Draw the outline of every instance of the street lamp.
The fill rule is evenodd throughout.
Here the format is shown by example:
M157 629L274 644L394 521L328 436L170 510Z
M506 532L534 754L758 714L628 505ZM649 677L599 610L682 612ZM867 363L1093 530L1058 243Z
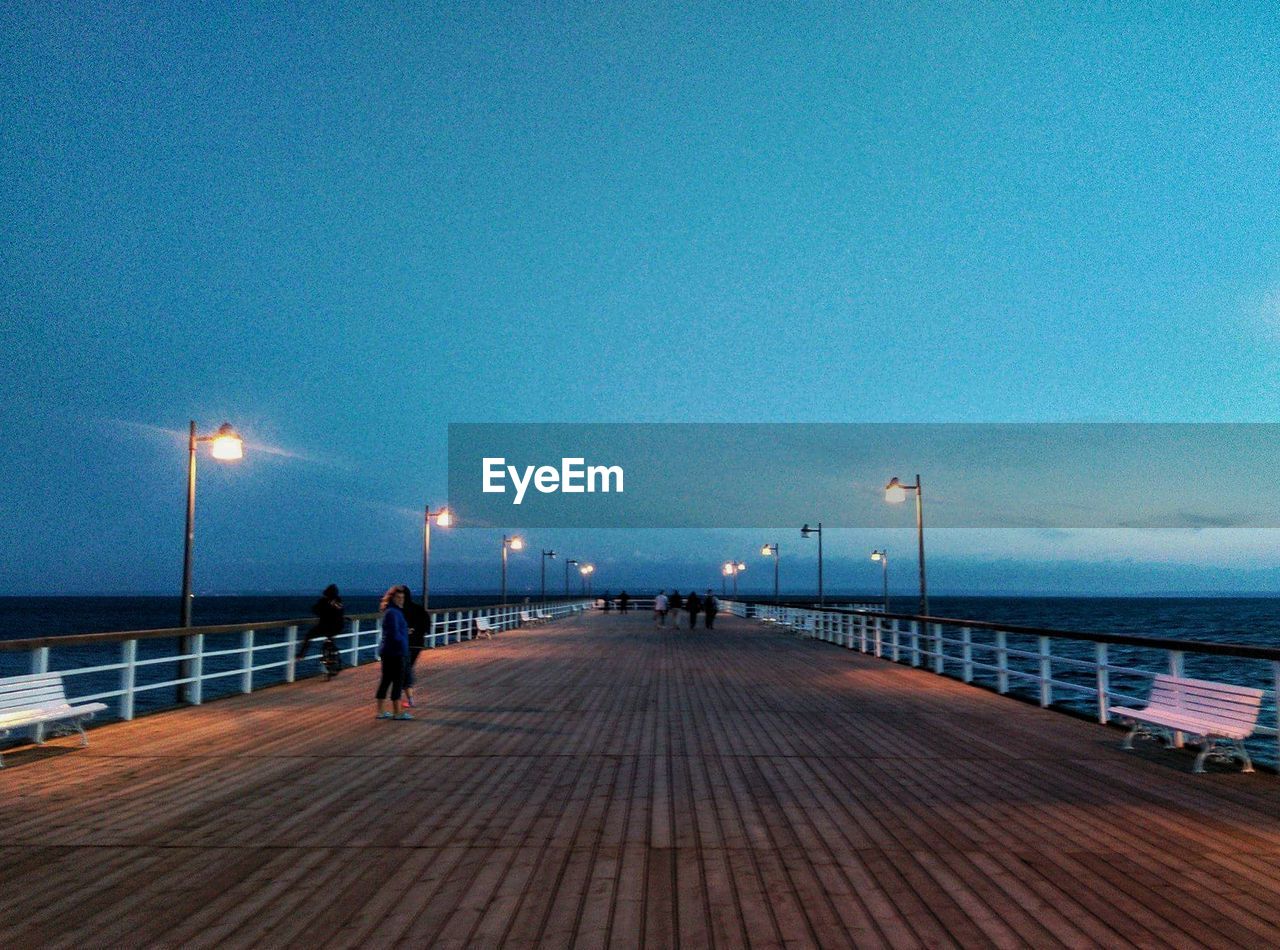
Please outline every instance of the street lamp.
M555 550L542 550L541 555L541 598L544 605L546 601L546 562L548 558L553 559L557 556Z
M884 609L887 614L889 611L889 598L887 576L889 558L887 553L887 549L883 550L874 550L871 554L871 560L880 562L882 564L883 586Z
M518 536L509 537L504 535L502 545L502 568L501 591L501 602L504 606L507 601L507 567L508 549L518 551L524 548L524 540Z
M928 617L928 600L927 596L922 504L922 482L918 473L915 485L902 485L898 477L893 477L885 488L885 502L896 504L905 501L907 491L914 491L916 496L916 516L918 540L919 577L920 587L920 614Z
M590 593L591 576L595 569L593 564L585 564L580 567L580 571L583 581L584 593Z
M737 576L746 569L746 563L739 561L731 561L725 563L723 570L724 576L733 576L733 597L735 601L738 595L737 582Z
M566 559L565 564L564 593L566 598L570 596L569 585L569 570L570 566L578 566L580 562L576 559Z
M772 556L774 560L774 598L775 606L779 601L779 543L767 543L762 546L760 554L763 556Z
M197 444L204 442L211 442L211 457L224 461L233 461L243 457L243 441L229 423L224 423L213 435L197 436L195 421L191 421L189 428L186 524L180 618L180 626L190 628L192 616L192 566L194 530ZM183 654L187 652L184 645Z
M802 527L801 532L802 537L807 539L811 534L816 534L818 539L818 597L820 606L825 604L823 585L823 549L822 536L823 532L822 523L819 521L816 528L810 528L807 523Z
M443 506L437 512L432 512L429 505L424 508L424 524L422 570L422 596L424 609L429 606L429 569L431 526L432 518L440 528L449 528L453 522L452 516L447 506Z

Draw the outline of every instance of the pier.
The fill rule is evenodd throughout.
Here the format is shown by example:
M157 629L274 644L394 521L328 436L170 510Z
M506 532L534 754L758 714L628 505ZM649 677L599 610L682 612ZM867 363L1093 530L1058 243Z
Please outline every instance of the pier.
M0 793L5 832L0 848L0 946L361 946L794 947L1277 945L1280 941L1280 782L1223 768L1193 777L1188 753L1147 745L1121 752L1119 732L905 665L785 634L754 619L721 616L714 631L658 630L647 613L586 613L428 652L419 661L419 706L411 723L373 720L374 664L346 670L331 683L315 678L93 729L87 750L66 739L6 753Z

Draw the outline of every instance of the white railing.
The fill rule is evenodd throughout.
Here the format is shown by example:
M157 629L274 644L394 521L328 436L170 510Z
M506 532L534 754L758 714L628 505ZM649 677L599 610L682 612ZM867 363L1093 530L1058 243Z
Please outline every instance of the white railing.
M1118 703L1143 707L1150 682L1161 673L1214 680L1262 689L1264 711L1269 711L1272 725L1258 725L1253 742L1272 737L1276 741L1258 751L1273 764L1280 764L1280 649L1242 644L1226 644L1052 630L978 621L889 614L876 607L841 608L736 602L728 602L729 611L740 617L750 617L806 636L891 661L922 668L1005 694L1026 686L1039 706L1047 708L1069 697L1086 697L1091 716L1104 725L1109 721L1109 708ZM1182 745L1182 735L1174 732L1174 746Z
M116 719L131 720L137 714L140 702L165 691L171 700L155 703L156 707L172 707L180 690L183 704L197 705L220 696L245 693L321 672L320 657L323 634L313 637L309 656L298 661L299 630L311 627L315 621L278 621L258 624L78 635L0 642L0 658L17 661L4 664L7 674L60 672L71 705L96 701L116 704ZM476 619L487 619L494 634L521 626L521 612L527 612L534 623L577 615L591 608L590 600L433 610L425 647L432 649L476 638ZM365 614L348 618L345 631L333 636L345 666L356 666L375 659L381 634L378 614ZM35 726L31 736L38 741L42 735ZM25 663L19 658L23 652L29 655Z

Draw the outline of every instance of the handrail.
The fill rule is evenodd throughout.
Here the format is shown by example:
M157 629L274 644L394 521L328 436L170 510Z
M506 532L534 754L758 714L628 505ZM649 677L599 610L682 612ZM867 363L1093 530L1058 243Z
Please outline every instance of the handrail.
M232 633L250 629L258 630L283 629L293 626L313 626L316 622L315 616L274 621L237 623L196 627L184 627L58 635L26 639L0 640L0 652L19 652L53 646L62 647L90 645L135 640ZM471 605L428 609L428 615L446 614L466 610L537 609L544 602L532 601L527 605L520 603ZM347 615L345 619L349 621L373 620L381 617L381 611ZM576 597L547 599L546 604L558 604L578 602L589 598Z
M1256 659L1280 661L1280 649L1246 644L1163 638L1034 627L996 622L865 610L825 607L803 602L782 602L775 605L772 601L739 599L739 603L765 607L775 606L803 610L820 610L827 613L874 616L890 619L949 625L1033 636L1044 636L1061 639L1076 639L1090 642L1235 656Z

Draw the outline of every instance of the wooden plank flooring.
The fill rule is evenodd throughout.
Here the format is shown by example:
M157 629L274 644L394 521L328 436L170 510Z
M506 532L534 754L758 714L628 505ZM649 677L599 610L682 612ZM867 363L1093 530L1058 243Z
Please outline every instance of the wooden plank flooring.
M0 781L0 947L562 946L567 947L1280 946L1280 779L1221 770L1193 777L1190 752L1119 751L1119 733L925 673L724 617L713 632L657 631L646 615L592 617L425 653L419 665L424 699L413 722L373 721L375 666L94 730L87 751L70 739L8 753Z

